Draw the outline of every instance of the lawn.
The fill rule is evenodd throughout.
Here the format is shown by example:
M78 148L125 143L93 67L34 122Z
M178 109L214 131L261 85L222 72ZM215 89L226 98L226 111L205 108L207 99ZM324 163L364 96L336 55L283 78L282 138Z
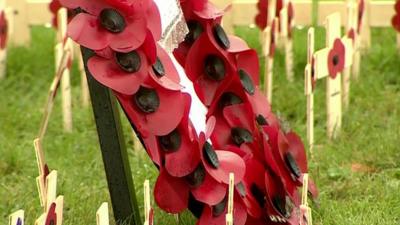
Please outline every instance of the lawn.
M325 131L325 82L318 81L316 93L316 148L313 159L310 159L310 171L320 190L320 197L317 204L312 206L315 224L342 224L351 225L384 224L391 225L400 223L400 152L398 147L400 138L400 62L395 45L395 32L388 29L373 29L373 47L363 56L360 80L352 83L350 108L344 114L342 131L335 141L327 141ZM33 146L33 141L38 131L44 104L53 75L54 65L53 47L55 43L55 33L50 29L35 26L32 31L33 41L29 48L15 47L10 49L9 54L7 78L0 83L0 224L7 224L7 215L18 209L25 209L27 224L33 224L35 219L42 213L36 189L35 178L38 174ZM103 201L109 201L108 192L91 108L82 107L80 101L80 81L75 64L72 81L74 129L72 133L64 133L62 128L60 98L56 103L44 143L47 158L50 168L57 169L59 174L58 193L65 196L64 225L83 224L95 224L95 212ZM287 83L284 71L283 55L278 50L275 72L273 109L283 118L305 139L306 119L306 102L303 85L303 70L306 58L306 29L295 31L295 82ZM141 211L142 199L142 185L145 179L150 179L153 185L158 173L142 149L134 150L129 124L124 120L124 127L134 180ZM252 47L260 50L258 30L247 28L239 28L237 33L246 39ZM157 224L175 224L173 216L166 216L157 210ZM324 29L317 29L317 48L322 47L324 42ZM182 218L181 224L195 224L187 212Z

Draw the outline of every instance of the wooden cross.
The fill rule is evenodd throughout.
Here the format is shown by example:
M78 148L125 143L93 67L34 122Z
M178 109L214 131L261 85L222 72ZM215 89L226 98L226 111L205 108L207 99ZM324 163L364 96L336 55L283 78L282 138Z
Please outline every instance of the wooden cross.
M365 49L369 49L371 46L371 40L370 21L370 13L371 5L370 0L357 0L358 2L359 3L362 1L364 1L364 5L365 9L363 16L360 18L361 28L359 35L361 36L361 48ZM358 8L360 5L360 4L358 4Z
M46 163L44 153L41 142L39 138L34 140L34 145L36 156L39 175L36 179L36 181L38 189L40 202L41 206L45 207L46 203L46 180L47 182L45 167L46 167Z
M62 105L64 130L68 132L72 132L72 99L71 94L70 75L70 71L68 67L66 67L63 72L61 81L62 101ZM58 12L57 21L58 19L58 40L59 44L56 48L56 70L60 66L59 59L60 55L62 55L62 49L67 48L71 50L69 51L73 52L73 44L71 41L66 41L68 40L67 35L68 13L66 8L61 8ZM72 52L71 58L74 56Z
M9 216L9 225L24 225L24 212L23 210L19 210L15 212Z
M328 63L328 57L330 52L334 45L334 42L340 38L345 47L346 52L344 66L345 68L351 66L352 58L352 45L351 40L347 38L341 39L340 13L334 13L327 17L326 26L326 48L318 51L314 54L315 64L314 72L315 79L321 79L327 77L327 95L326 93L327 99L326 98L327 108L327 133L329 138L335 137L337 133L340 129L342 120L342 98L341 79L342 77L340 72L333 78L329 76Z
M284 6L280 12L280 19L281 37L284 43L285 53L285 66L287 79L292 82L294 77L293 68L293 39L290 35L289 33L289 29L293 29L294 24L293 19L291 20L289 25L289 4L291 4L291 1L287 1Z
M108 203L104 201L96 213L96 221L97 225L109 225L109 218Z
M228 204L226 218L226 225L233 225L234 218L233 214L234 204L234 175L235 174L231 173L229 175L229 183L228 200Z
M353 49L354 53L352 71L352 77L354 80L358 80L360 71L361 55L361 36L359 32L357 32L357 27L360 20L359 16L358 18L358 13L360 9L360 5L355 2L352 2L355 0L350 0L351 4L355 5L354 6L353 12L351 12L351 7L348 8L348 16L350 17L348 23L352 23L353 24L348 24L347 30L351 29L350 27L351 25L354 30L354 38ZM363 18L361 18L361 22L363 22ZM350 18L352 17L352 21L350 21L351 19Z
M314 89L313 84L314 86L313 63L313 59L315 47L314 41L315 31L313 27L308 29L307 48L307 64L305 70L305 94L307 98L307 137L309 148L311 153L313 152L314 142Z

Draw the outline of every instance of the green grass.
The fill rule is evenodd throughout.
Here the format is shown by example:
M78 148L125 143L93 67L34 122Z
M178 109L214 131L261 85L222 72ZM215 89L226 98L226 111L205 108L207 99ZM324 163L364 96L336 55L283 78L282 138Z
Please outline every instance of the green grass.
M314 157L310 162L311 174L319 187L320 193L319 206L313 205L315 224L400 224L400 152L398 148L400 137L400 76L399 59L395 46L395 33L388 29L373 30L373 47L364 57L359 81L352 83L350 109L344 114L342 131L335 141L327 141L325 131L325 82L319 81L316 93L316 138L317 146ZM33 41L29 48L11 48L9 54L7 78L0 83L0 224L7 224L7 215L18 209L25 209L27 224L32 224L41 212L34 178L38 175L32 141L37 134L48 88L52 79L54 69L53 60L54 31L36 26L32 31ZM72 80L74 132L70 134L63 132L61 120L61 106L58 98L49 126L48 134L43 142L50 168L57 169L59 173L58 193L65 195L65 224L95 224L95 212L103 201L109 201L107 186L102 163L94 121L91 109L81 107L80 98L79 77L75 70ZM275 67L273 109L290 123L291 127L305 139L305 108L306 102L303 89L303 70L306 57L306 29L295 32L295 82L287 83L284 71L283 54L278 50ZM140 206L142 205L142 182L148 177L153 185L158 172L142 150L133 151L132 147L131 134L128 123L124 120L124 125L131 166ZM240 28L237 33L246 39L252 47L260 49L257 29ZM157 211L158 224L175 224L173 217ZM324 29L317 29L317 47L322 48L324 41ZM351 170L352 164L361 164L370 169L366 172L355 172ZM193 224L191 217L187 212L183 217L182 224Z

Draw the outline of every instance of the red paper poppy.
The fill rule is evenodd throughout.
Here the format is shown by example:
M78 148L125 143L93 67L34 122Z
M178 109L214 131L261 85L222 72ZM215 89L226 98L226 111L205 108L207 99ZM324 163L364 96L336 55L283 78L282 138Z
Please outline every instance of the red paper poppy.
M333 79L336 78L337 74L340 73L344 70L345 64L345 47L342 41L339 38L334 41L334 43L333 47L330 51L328 55L328 68L329 74Z
M207 106L209 106L215 97L217 90L222 88L224 83L223 80L229 80L235 70L232 56L227 52L221 50L217 43L213 40L205 33L203 33L194 44L188 54L185 67L185 71L189 79L193 82L195 90L201 101Z
M157 7L153 1L146 0L136 1L107 1L103 0L97 1L95 3L83 0L59 0L63 5L72 9L80 8L88 13L81 13L75 16L69 24L68 33L70 37L81 45L94 50L100 50L110 46L114 51L125 52L129 52L137 48L142 45L146 37L147 29L150 29L155 40L159 40L161 34L160 15Z
M7 45L8 33L8 24L6 16L4 10L0 12L0 49L5 49L6 45Z
M222 201L226 196L226 194L228 187L227 185L219 182L215 180L212 176L207 173L206 173L204 177L204 179L201 185L192 189L191 192L193 196L195 199L208 205L215 205Z
M172 91L164 88L151 80L148 80L148 82L140 86L138 91L133 95L125 95L116 93L117 96L124 110L133 125L134 124L143 137L146 138L150 135L164 136L172 132L178 125L183 117L185 107L186 109L185 100L187 95L179 91Z
M45 225L57 225L57 220L56 207L57 207L56 203L52 203L49 208L47 212L46 220L45 221Z
M123 94L130 95L136 93L140 86L147 78L149 67L146 56L141 50L130 53L132 58L137 62L133 67L132 72L128 72L119 65L118 60L120 54L122 59L126 54L117 53L116 51L113 55L113 58L109 59L97 56L91 57L88 61L88 68L91 73L96 80L102 84L118 92Z
M203 210L202 214L198 222L197 221L197 225L217 225L226 224L226 216L228 203L226 198L225 200L216 206L206 206ZM235 225L243 225L246 223L247 215L246 209L242 202L241 202L240 198L237 193L235 193L234 200L233 221Z
M62 6L60 2L58 1L60 0L52 0L49 5L49 9L53 16L52 19L52 23L53 27L57 27L58 26L57 15L58 11Z
M161 209L169 213L177 214L183 211L188 207L189 191L189 187L187 183L184 178L180 178L174 177L170 175L163 169L161 169L157 180L155 185L154 192L154 197L157 204Z

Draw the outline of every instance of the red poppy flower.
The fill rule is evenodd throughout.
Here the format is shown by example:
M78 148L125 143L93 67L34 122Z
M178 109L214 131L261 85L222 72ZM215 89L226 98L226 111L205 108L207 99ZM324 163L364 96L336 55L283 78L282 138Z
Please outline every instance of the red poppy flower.
M148 62L144 53L145 52L138 50L140 51L133 51L129 53L122 53L114 52L113 57L109 59L97 56L91 57L88 61L88 68L91 73L96 80L102 84L118 92L123 94L130 95L136 93L140 86L147 78L149 67Z
M174 177L168 174L166 170L162 169L161 170L155 185L154 192L154 197L157 204L161 209L169 213L177 214L183 211L188 207L189 191L189 186L184 178L180 178Z
M52 203L49 208L47 212L46 220L45 221L45 225L57 225L57 220L56 207L57 207L56 203Z
M333 46L328 55L328 68L329 74L333 79L336 78L337 74L340 73L344 70L345 64L345 47L340 38L336 39Z
M8 33L8 24L6 16L4 10L0 12L0 49L5 49L6 45L7 45Z
M209 106L214 98L217 90L223 88L224 80L228 80L235 70L232 56L227 52L221 50L215 40L210 40L209 36L204 32L193 45L187 57L185 68L186 73L189 79L193 82L195 90L201 101L207 106Z
M101 0L94 2L96 3L83 0L59 0L63 5L71 9L80 8L88 13L81 13L75 16L69 24L68 35L75 41L81 45L94 50L100 50L110 46L113 50L126 53L136 49L143 44L146 38L147 31L149 28L155 40L159 40L161 34L160 15L156 4L152 1L147 0L133 1L109 1Z
M125 95L117 93L115 94L120 102L122 107L130 120L132 124L134 124L143 137L146 138L150 135L164 136L172 132L178 125L183 117L185 107L186 109L185 100L187 95L179 91L175 91L169 90L161 86L157 83L150 79L145 83L143 83L135 94L131 95Z
M347 37L351 39L354 46L355 42L355 31L352 27L347 33Z
M57 23L58 25L57 16L58 10L62 7L61 2L60 4L59 0L52 0L49 5L49 9L52 14L53 18L52 16L52 23L53 27L57 27L58 26Z

